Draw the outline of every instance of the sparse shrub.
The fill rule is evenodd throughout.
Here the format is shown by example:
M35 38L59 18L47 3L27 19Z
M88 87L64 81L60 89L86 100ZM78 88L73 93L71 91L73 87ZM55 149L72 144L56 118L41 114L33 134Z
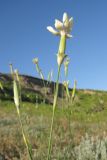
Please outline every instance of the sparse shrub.
M107 160L107 137L105 137L104 135L102 139L98 137L94 138L93 136L90 137L87 133L84 138L83 136L82 139L79 145L74 148L75 158L77 160Z

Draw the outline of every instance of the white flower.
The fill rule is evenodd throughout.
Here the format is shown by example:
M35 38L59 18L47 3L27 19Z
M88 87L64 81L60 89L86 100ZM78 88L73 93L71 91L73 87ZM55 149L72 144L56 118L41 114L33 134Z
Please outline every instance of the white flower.
M55 25L56 31L53 27L49 26L47 28L52 34L57 35L61 35L65 34L67 38L71 38L72 36L71 34L70 36L71 29L72 31L73 21L73 17L70 18L70 20L68 16L66 12L65 14L64 12L62 22L57 19L55 19Z

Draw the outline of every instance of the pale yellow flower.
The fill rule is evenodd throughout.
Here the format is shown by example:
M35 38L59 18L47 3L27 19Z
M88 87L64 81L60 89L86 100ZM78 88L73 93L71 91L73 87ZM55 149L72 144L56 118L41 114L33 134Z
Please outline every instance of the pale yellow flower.
M53 27L49 26L47 28L52 34L56 35L60 35L60 36L64 34L65 34L67 38L71 38L72 36L71 34L70 36L71 29L72 31L73 21L73 17L70 18L70 20L68 16L66 12L65 14L64 12L62 22L57 19L55 19L55 30Z

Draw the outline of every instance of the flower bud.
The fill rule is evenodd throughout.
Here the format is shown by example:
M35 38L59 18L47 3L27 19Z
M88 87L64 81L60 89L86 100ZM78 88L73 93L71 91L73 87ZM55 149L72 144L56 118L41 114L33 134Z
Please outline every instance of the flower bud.
M17 81L20 82L19 75L19 73L17 69L15 69L14 72L15 76Z
M65 76L69 75L68 74L68 67L70 60L68 57L65 62L64 60L64 66Z
M62 54L57 54L57 62L59 67L63 62L64 60L67 56L68 55Z
M69 85L69 81L64 81L63 83L64 87L68 87Z
M38 64L38 58L34 58L33 61L34 64Z

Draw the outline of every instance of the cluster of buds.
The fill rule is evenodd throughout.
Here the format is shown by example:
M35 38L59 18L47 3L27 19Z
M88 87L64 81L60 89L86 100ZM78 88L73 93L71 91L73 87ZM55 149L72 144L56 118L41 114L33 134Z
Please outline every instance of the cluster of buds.
M39 63L37 62L39 62L38 58L35 58L31 61L36 65L36 69L39 74Z
M32 60L35 65L36 65L36 69L42 80L44 80L44 77L42 72L39 66L39 62L38 58L35 58Z
M68 16L66 12L65 14L64 12L62 22L56 19L55 21L55 25L56 31L53 27L49 26L46 28L53 34L61 37L60 40L59 48L57 56L57 60L58 66L62 66L60 65L62 64L64 60L67 56L65 53L66 47L66 40L67 38L71 38L73 36L71 35L70 34L70 33L72 29L73 21L73 17L70 18L70 20Z
M33 61L34 64L38 64L38 58L34 58Z
M69 81L64 81L63 84L65 88L67 87L68 89L69 85Z
M66 90L67 96L69 98L70 98L69 87L69 81L64 81L63 84Z

